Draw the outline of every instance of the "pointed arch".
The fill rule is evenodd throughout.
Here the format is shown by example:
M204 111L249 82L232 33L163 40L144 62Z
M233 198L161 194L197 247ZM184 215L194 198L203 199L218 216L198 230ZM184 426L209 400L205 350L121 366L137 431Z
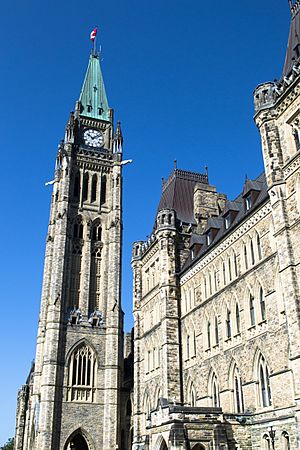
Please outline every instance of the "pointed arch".
M212 407L216 407L216 408L220 407L220 392L218 378L215 371L211 368L209 376L208 389L208 394L210 399L210 403Z
M188 379L186 391L186 402L189 406L194 407L197 405L197 398L196 389L194 384L190 377Z
M244 400L242 380L240 372L235 361L233 359L230 366L229 375L229 384L232 395L232 410L237 413L241 413L244 412Z
M272 397L270 379L270 370L269 365L265 357L261 351L257 349L255 354L254 361L254 378L257 382L258 392L257 398L257 402L259 407L264 408L268 407L272 405Z
M73 196L75 200L79 200L80 194L80 170L76 170L75 174L74 175L73 192Z
M88 200L89 182L89 174L87 171L85 174L84 172L83 178L82 195L82 200L83 202Z
M159 436L158 436L154 449L157 450L167 450L168 448L167 444L163 436L161 435Z
M96 450L93 440L89 433L83 428L79 427L72 432L66 441L64 446L64 450L69 450L75 447L73 441L77 440L78 443L78 440L80 445L80 450Z
M98 179L98 175L95 173L92 177L91 194L91 201L92 203L96 201L97 199L97 195Z
M80 341L69 355L67 369L68 370L67 377L67 401L84 402L95 402L95 392L97 373L97 357L95 352L91 346L87 344L85 340Z

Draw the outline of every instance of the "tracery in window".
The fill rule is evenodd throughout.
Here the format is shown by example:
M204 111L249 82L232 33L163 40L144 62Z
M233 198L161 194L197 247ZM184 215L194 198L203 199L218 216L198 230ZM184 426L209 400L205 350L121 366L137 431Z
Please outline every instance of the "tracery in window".
M68 401L83 402L91 402L95 401L95 390L96 382L97 362L96 357L92 349L87 344L83 343L73 351L69 361L68 370L68 378L67 399Z
M272 398L271 394L270 381L269 370L266 362L264 357L262 355L259 360L258 367L259 390L260 392L260 403L262 407L267 407L272 405Z
M102 235L102 228L100 224L101 223L97 223L93 225L92 230L91 237L93 242L94 241L101 241Z

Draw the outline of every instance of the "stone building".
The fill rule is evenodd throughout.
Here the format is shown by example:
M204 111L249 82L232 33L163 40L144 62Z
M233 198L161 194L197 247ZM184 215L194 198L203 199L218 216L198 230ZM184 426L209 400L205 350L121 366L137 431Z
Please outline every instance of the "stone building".
M46 249L44 276L35 362L18 396L15 450L163 450L167 449L216 450L300 449L300 313L299 309L300 245L300 0L291 4L292 21L285 64L280 81L259 85L254 93L255 120L261 135L265 170L254 180L246 179L239 196L231 201L209 183L208 175L181 170L176 167L164 183L156 217L149 240L134 243L132 258L134 285L134 335L123 338L123 315L120 299L122 232L122 138L120 124L114 127L113 112L108 106L98 55L92 53L80 96L66 126L65 137L58 149ZM132 393L132 367L134 367L134 387Z
M183 449L201 450L300 449L300 313L299 309L300 249L300 2L291 5L292 21L285 64L280 81L259 85L254 92L255 120L261 136L265 171L254 180L247 179L238 197L231 201L209 184L207 175L175 169L163 184L161 197L152 233L147 241L134 243L132 258L134 278L134 389L133 412L133 448L150 450Z
M123 315L120 302L121 247L122 237L122 135L119 122L114 129L113 110L109 108L99 62L99 55L92 53L90 58L79 100L67 123L64 139L58 148L48 231L35 363L27 381L19 393L18 399L15 450L65 450L74 449L89 450L127 448L124 443L128 438L130 421L126 415L132 409L126 404L129 395L127 366L124 377L123 336Z

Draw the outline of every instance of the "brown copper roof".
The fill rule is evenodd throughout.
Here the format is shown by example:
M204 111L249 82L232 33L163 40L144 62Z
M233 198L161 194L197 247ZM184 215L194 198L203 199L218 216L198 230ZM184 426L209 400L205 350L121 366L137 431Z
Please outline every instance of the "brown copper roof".
M160 202L158 207L158 211L165 209L173 209L176 211L177 219L185 223L191 224L195 224L194 211L194 188L197 183L208 184L208 178L206 174L202 174L178 169L174 169L173 173L170 176L163 184Z

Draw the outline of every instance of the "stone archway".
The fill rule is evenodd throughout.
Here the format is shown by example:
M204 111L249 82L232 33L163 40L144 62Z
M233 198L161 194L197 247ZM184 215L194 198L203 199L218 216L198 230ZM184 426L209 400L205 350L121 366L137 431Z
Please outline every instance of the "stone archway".
M90 450L86 440L83 435L79 432L75 434L69 439L69 440L66 446L65 445L65 450Z
M196 445L192 447L192 450L205 450L205 447L202 445L198 443L197 445L196 443Z

